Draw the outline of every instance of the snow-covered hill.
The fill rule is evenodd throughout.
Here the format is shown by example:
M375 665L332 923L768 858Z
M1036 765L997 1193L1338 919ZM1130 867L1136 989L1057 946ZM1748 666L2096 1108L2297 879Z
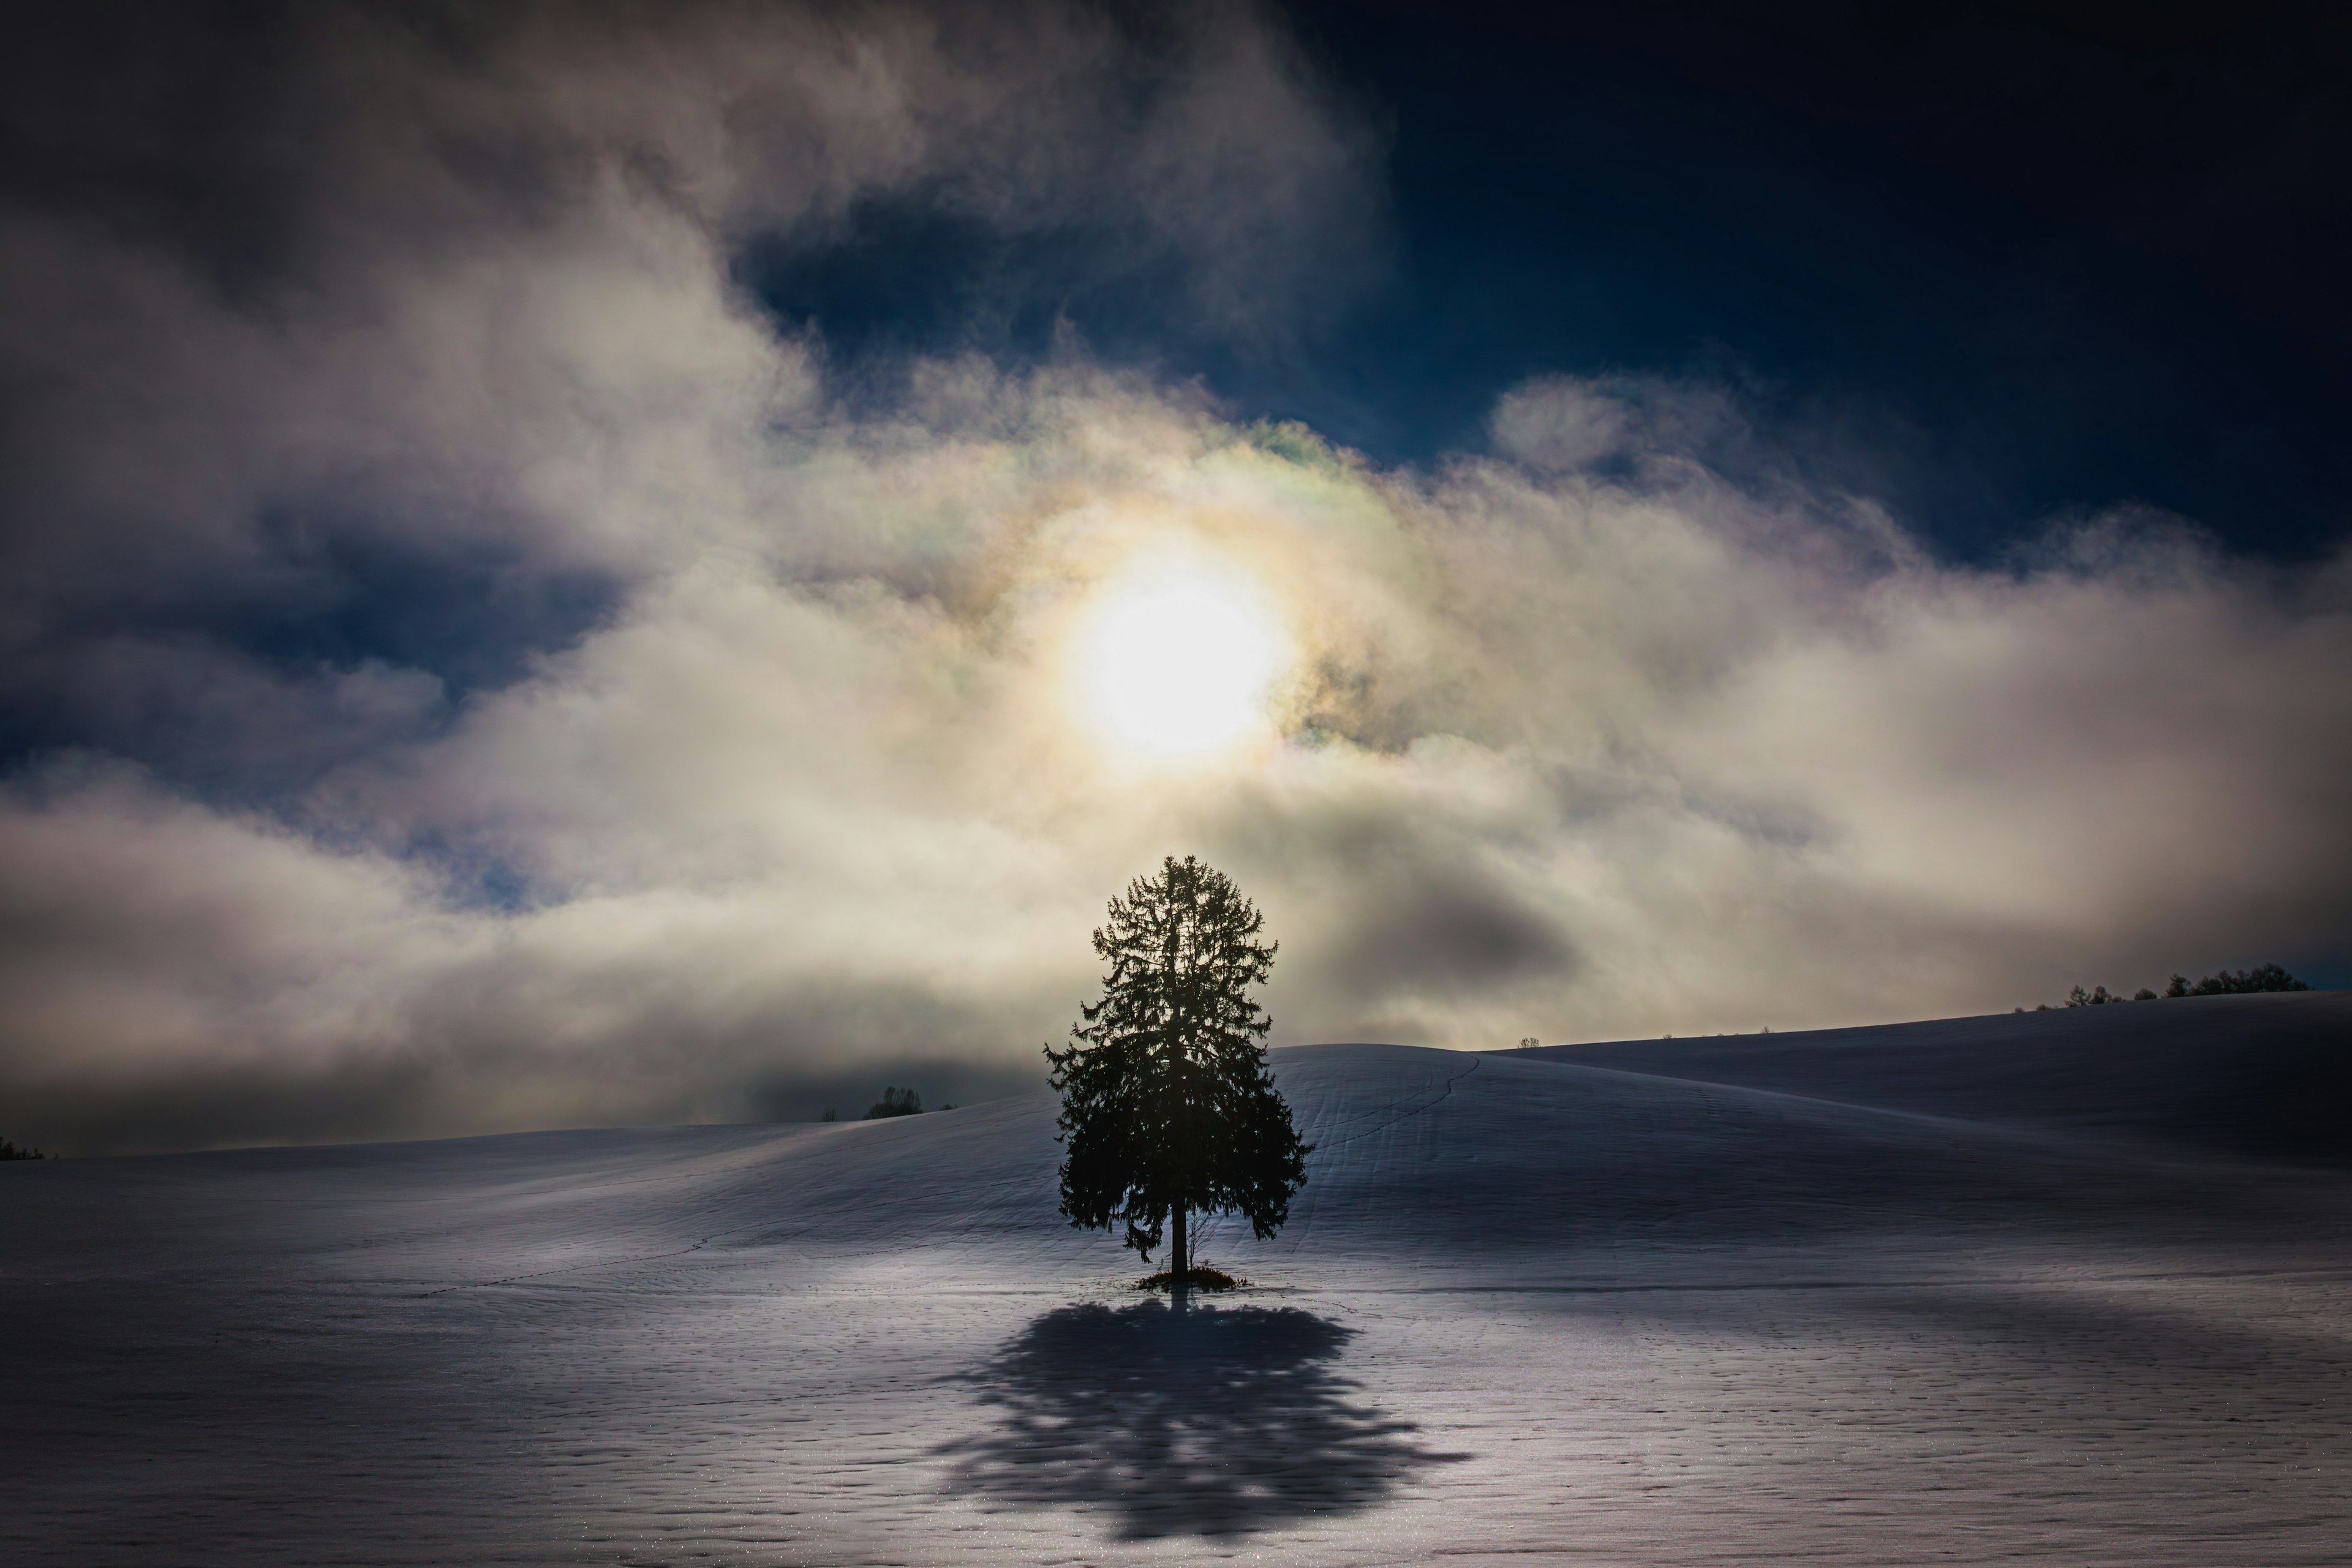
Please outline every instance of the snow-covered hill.
M1257 1287L1181 1315L1125 1288L1135 1260L1055 1216L1050 1096L867 1124L611 1131L0 1167L0 1363L11 1396L0 1482L0 1561L33 1563L905 1563L1139 1561L1710 1563L1801 1562L2335 1563L2352 1536L2352 1184L2305 1104L2352 1043L2352 996L2202 1000L1858 1031L1466 1055L1370 1045L1280 1052L1279 1074L1317 1149L1290 1226L1272 1244L1212 1225L1205 1253Z
M1880 1027L1545 1047L1544 1058L1952 1117L2059 1128L2265 1159L2352 1164L2352 1121L2340 1109L2352 1100L2352 992L2189 998L2156 1004L2022 1013Z

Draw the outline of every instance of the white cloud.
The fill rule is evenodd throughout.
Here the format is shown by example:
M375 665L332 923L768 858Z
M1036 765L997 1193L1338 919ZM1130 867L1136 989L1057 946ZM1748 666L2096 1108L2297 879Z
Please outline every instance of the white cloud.
M1387 472L1294 429L1241 431L1194 392L1084 361L1019 374L969 358L924 363L888 407L831 399L811 348L772 330L730 281L730 247L751 226L830 223L862 192L922 190L1000 223L1047 222L1132 183L1134 221L1199 261L1199 309L1244 315L1252 279L1296 291L1304 226L1364 213L1364 138L1266 26L1242 15L1149 47L1052 7L1001 30L919 10L702 12L675 31L497 33L466 66L329 28L322 77L348 99L299 203L294 280L232 298L181 247L47 214L9 217L0 254L26 298L0 356L53 389L28 426L46 458L12 494L14 701L45 710L83 750L38 762L0 800L0 1094L17 1138L89 1148L814 1110L922 1066L956 1096L1030 1073L1095 979L1086 935L1107 896L1164 853L1200 852L1241 878L1284 944L1272 999L1282 1040L1375 1037L1447 1044L1839 1023L2007 1006L2084 980L2159 981L2166 967L2343 949L2352 857L2335 786L2352 768L2352 571L2285 580L2213 557L2175 523L2119 513L2074 523L2013 571L1939 566L1868 502L1729 479L1715 455L1755 442L1724 391L1639 379L1535 382L1500 400L1494 454ZM1283 740L1171 772L1136 767L1089 730L1065 665L1093 588L1171 536L1262 584L1299 657L1276 694ZM252 630L364 600L386 559L432 567L394 609L424 616L441 584L495 585L448 633L521 650L470 686L375 656L264 658ZM573 573L600 593L545 636L531 609Z

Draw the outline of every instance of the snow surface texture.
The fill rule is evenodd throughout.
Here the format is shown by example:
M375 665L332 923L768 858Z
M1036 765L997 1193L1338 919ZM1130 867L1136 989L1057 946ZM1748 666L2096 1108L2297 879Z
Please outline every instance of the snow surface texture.
M189 1563L1395 1562L2343 1563L2352 1534L2352 1177L2304 1102L2352 1050L2352 994L2192 1000L1826 1034L1466 1055L1368 1045L1278 1052L1280 1079L1318 1147L1290 1226L1271 1245L1210 1225L1202 1254L1258 1284L1179 1314L1130 1290L1134 1258L1054 1215L1050 1096L858 1125L612 1131L0 1167L1 1562Z

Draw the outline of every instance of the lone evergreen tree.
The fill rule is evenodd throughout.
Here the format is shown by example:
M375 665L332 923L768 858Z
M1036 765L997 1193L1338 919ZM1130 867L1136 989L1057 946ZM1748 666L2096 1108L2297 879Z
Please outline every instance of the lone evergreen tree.
M1100 1000L1086 1006L1066 1049L1046 1048L1054 1087L1063 1094L1061 1210L1076 1227L1110 1229L1123 1221L1126 1243L1147 1261L1171 1219L1171 1277L1181 1286L1190 1275L1186 1217L1193 1211L1245 1214L1260 1239L1269 1237L1286 1221L1289 1198L1305 1182L1305 1146L1267 1069L1265 1040L1272 1020L1249 994L1269 974L1278 945L1257 941L1264 919L1229 878L1192 858L1167 858L1158 877L1138 879L1108 903L1108 922L1092 934L1095 951L1110 964Z

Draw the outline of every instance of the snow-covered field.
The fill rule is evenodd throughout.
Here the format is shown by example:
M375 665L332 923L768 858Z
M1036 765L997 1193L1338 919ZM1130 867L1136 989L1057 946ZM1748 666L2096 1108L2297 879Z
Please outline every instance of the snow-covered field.
M1858 1031L1465 1056L1371 1045L1280 1052L1279 1075L1318 1149L1289 1229L1270 1245L1213 1225L1204 1254L1257 1284L1181 1315L1125 1288L1134 1258L1054 1215L1050 1096L869 1124L614 1131L0 1167L0 1559L12 1563L188 1563L1394 1562L2345 1563L2352 1549L2352 994L2193 1000Z

